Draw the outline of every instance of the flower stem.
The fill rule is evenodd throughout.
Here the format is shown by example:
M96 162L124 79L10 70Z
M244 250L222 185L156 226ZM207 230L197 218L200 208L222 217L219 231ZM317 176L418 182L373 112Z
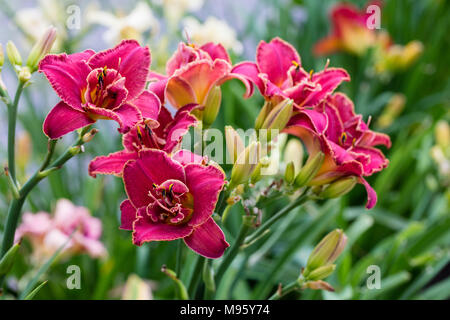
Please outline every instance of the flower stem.
M201 256L197 256L193 270L190 278L188 284L188 294L191 299L195 299L195 296L200 279L202 274L203 266L205 262L205 258Z
M269 300L277 300L281 298L291 292L295 290L297 290L301 289L302 286L304 281L302 277L295 281L290 283L283 288L281 288L274 293L270 298L269 296Z
M7 252L12 245L14 240L15 230L16 230L22 207L27 196L32 189L42 180L52 172L59 169L66 162L81 151L81 146L83 143L82 137L90 127L87 127L82 130L74 144L70 147L58 158L54 162L50 164L48 169L44 171L38 170L35 173L23 186L19 191L19 198L13 199L9 207L0 254L0 259ZM49 152L53 152L53 148L49 148Z
M177 243L176 260L175 272L179 278L181 271L182 249L183 249L183 247L182 241L180 238L178 241L177 239Z
M239 252L241 246L244 241L246 236L249 231L251 226L251 222L247 219L247 215L243 217L243 222L237 237L235 241L222 262L219 267L215 279L218 288L223 276L230 265Z
M255 241L259 238L264 234L265 234L270 227L282 217L288 213L293 209L305 203L308 199L306 192L305 193L292 202L277 213L271 217L266 221L254 232L246 239L245 243L247 246Z
M15 137L17 118L17 112L19 100L25 84L24 82L20 81L17 88L14 99L12 103L8 103L8 163L8 167L11 178L16 184L15 165Z

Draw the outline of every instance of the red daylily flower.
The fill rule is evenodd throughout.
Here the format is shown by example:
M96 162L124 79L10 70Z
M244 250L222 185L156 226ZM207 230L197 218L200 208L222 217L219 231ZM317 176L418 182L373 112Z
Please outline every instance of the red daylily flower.
M89 165L89 174L94 177L98 174L113 174L120 177L124 166L128 160L138 159L139 150L150 149L160 149L168 153L172 153L180 144L183 137L188 131L190 127L196 125L197 119L189 113L195 106L187 106L178 110L173 118L170 113L163 105L158 116L157 121L145 122L141 122L135 126L127 133L123 135L122 142L125 150L112 153L107 156L99 156L93 159Z
M219 194L225 182L225 175L220 169L212 165L204 166L204 159L185 150L181 150L171 158L163 151L152 149L140 151L138 159L127 162L123 171L123 179L128 199L121 203L121 229L133 231L133 243L139 246L146 242L155 241L168 241L182 238L188 247L199 254L208 258L218 258L222 256L225 250L230 245L226 242L223 232L211 217L218 199Z
M151 59L149 47L141 47L136 40L124 40L114 48L96 53L91 50L73 54L48 55L39 63L39 71L44 73L55 91L62 100L50 111L45 120L43 128L46 135L53 140L65 134L93 123L99 119L110 119L118 121L120 133L127 132L131 127L144 118L155 119L159 112L160 104L159 100L154 93L144 90L148 76Z
M180 43L178 49L168 61L166 65L166 75L154 73L149 73L149 90L153 91L160 99L163 104L167 100L177 109L189 104L196 104L204 106L210 90L215 86L219 86L229 79L238 79L242 81L246 87L245 98L250 97L253 92L253 85L231 65L231 61L225 48L220 44L208 43L200 47Z
M324 70L317 73L307 72L302 68L300 56L292 45L277 37L273 39L268 43L261 41L257 48L256 59L256 63L250 62L244 62L235 66L235 72L246 75L259 89L265 99L275 105L287 98L293 99L296 108L313 107L317 105L330 94L344 81L349 81L350 77L344 69L338 68L329 68L326 66Z
M389 148L392 144L388 135L371 131L363 120L361 115L355 115L353 102L345 94L335 93L313 110L303 110L292 117L284 131L298 137L304 142L309 154L313 155L321 150L325 155L325 159L315 178L311 181L309 185L323 185L345 176L355 176L359 177L358 181L365 186L368 196L367 209L372 208L376 203L377 197L375 192L363 177L368 176L385 168L389 162L384 156L382 152L374 147L380 145L384 145Z

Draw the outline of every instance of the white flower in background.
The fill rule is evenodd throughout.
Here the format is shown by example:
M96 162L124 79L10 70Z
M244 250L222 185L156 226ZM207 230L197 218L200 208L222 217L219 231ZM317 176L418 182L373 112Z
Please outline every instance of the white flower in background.
M39 0L39 7L25 8L17 11L14 19L17 24L26 34L32 44L39 40L45 33L50 25L52 25L56 27L58 31L58 35L53 47L53 51L58 51L61 45L61 41L67 37L64 26L65 16L64 8L61 6L61 2L54 0Z
M188 12L194 12L198 10L203 6L204 0L156 0L153 2L163 7L164 14L169 23L172 28L177 28L180 19Z
M209 42L220 43L228 50L229 49L233 50L237 54L242 53L243 48L242 43L237 40L237 36L235 30L228 25L226 21L218 19L215 17L208 17L202 25L199 21L192 17L188 17L183 20L183 24L189 37L190 41L198 45L202 45Z
M142 38L142 34L147 31L150 31L153 35L156 34L159 28L159 23L149 6L143 2L139 2L133 10L126 16L115 15L109 12L94 9L89 11L87 14L87 19L89 23L98 24L105 26L109 29L103 35L105 41L110 44L115 44L121 40L126 39L135 39L141 42Z

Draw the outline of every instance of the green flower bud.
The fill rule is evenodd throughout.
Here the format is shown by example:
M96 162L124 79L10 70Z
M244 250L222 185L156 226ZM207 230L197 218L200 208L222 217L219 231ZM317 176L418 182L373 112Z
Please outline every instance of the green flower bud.
M235 163L239 155L239 154L243 152L245 148L244 143L241 138L239 134L230 126L225 126L225 135L227 150L233 164Z
M298 139L290 139L287 143L285 148L284 151L284 155L283 155L285 163L293 162L295 169L295 174L296 176L299 172L303 164L303 158L304 152L302 144Z
M232 189L239 184L247 182L251 176L258 164L260 159L261 150L261 146L260 142L252 142L238 157L232 169L231 176L230 185L230 189Z
M269 113L262 124L261 129L267 130L267 140L270 141L274 138L273 133L275 131L279 131L283 130L291 117L293 110L293 99L285 99L285 100L276 105Z
M20 242L11 247L0 260L0 276L6 275L12 268L19 249L20 247Z
M263 106L255 121L255 129L258 131L262 126L268 114L272 108L272 104L271 103L266 101Z
M284 174L285 180L288 184L292 184L294 182L295 178L295 169L294 164L291 160L286 166L285 175Z
M22 59L20 54L17 48L12 41L8 41L6 47L6 51L8 58L10 62L14 67L21 66L22 66Z
M24 83L28 82L31 78L31 74L30 69L26 66L27 67L20 68L20 70L18 74L19 81L22 81L20 82Z
M31 73L35 72L37 69L40 61L45 55L49 53L56 39L57 29L52 26L50 26L45 33L34 46L31 51L27 59L26 64L29 68Z
M211 291L214 292L215 292L216 288L214 276L214 270L208 260L204 263L203 270L203 280L206 288Z
M304 186L306 185L314 178L321 167L325 157L324 153L319 151L319 152L314 155L309 157L306 163L300 171L296 177L294 182L295 186L299 188Z
M336 265L334 264L329 264L331 265L326 265L318 268L307 274L307 276L304 275L307 280L315 281L316 280L320 280L324 279L329 276L333 273L336 267Z
M346 236L341 229L336 229L325 236L320 242L314 249L309 258L307 262L306 268L303 274L306 278L307 276L318 268L332 264L344 250L347 240Z
M357 182L357 177L353 176L342 178L341 178L333 182L326 187L319 195L319 197L326 198L336 198L346 194L347 193L351 191Z

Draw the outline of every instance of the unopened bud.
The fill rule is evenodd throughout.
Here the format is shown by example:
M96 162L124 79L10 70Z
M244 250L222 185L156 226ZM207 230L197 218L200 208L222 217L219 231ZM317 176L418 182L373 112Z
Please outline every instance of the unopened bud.
M284 177L286 182L289 184L292 184L295 179L295 167L293 162L288 162L290 163L287 163Z
M331 265L326 265L318 268L309 273L305 278L308 280L312 280L312 281L316 280L320 280L324 279L329 276L333 273L336 267L336 265L334 264L329 264Z
M20 54L17 48L13 42L12 41L8 41L6 47L6 51L8 58L10 62L14 67L18 66L22 66L22 59Z
M303 158L304 152L302 144L298 139L290 139L287 143L284 152L284 159L285 163L293 162L295 170L295 174L296 176L299 172L302 166L303 162Z
M94 128L92 129L82 137L82 141L85 143L86 143L90 142L93 138L98 132L98 130Z
M214 86L210 91L207 98L204 108L203 113L203 123L206 129L212 125L216 118L218 114L220 108L222 95L221 96L221 91L220 86Z
M230 126L225 126L225 135L227 150L233 164L235 163L239 155L243 152L245 148L244 143L241 138L239 134Z
M332 292L334 291L334 289L331 285L326 282L321 280L316 280L318 281L310 281L306 282L303 286L303 288L308 288L314 290L326 290Z
M278 132L281 130L283 130L291 117L293 110L293 99L285 99L285 100L276 105L269 113L263 123L261 129L267 130L267 141L273 140L274 136L273 132Z
M403 68L407 68L409 66L419 58L423 51L423 44L419 41L415 40L408 43L403 49L403 51L400 60L401 64Z
M230 189L232 189L239 184L247 182L259 162L261 150L261 144L258 142L252 142L238 157L232 169L231 176L230 185Z
M441 120L436 123L435 130L435 136L436 142L439 146L445 150L446 148L450 146L450 128L448 123L444 120Z
M351 191L357 182L357 177L353 176L349 176L351 177L347 177L341 178L333 182L326 187L319 195L320 197L325 198L336 198L342 196Z
M270 164L270 158L266 156L262 158L261 158L251 176L250 181L253 184L257 183L263 176L262 171L262 169L267 168Z
M255 129L258 131L262 126L267 116L272 108L272 104L271 103L266 101L263 106L255 121Z
M304 186L306 185L314 178L321 167L324 160L325 156L323 152L319 151L313 157L311 154L306 163L300 171L296 177L294 182L295 186L299 188Z
M31 51L27 59L26 65L30 68L31 73L35 72L37 69L40 61L45 55L49 53L56 39L57 29L52 26L50 26L39 40L34 46Z
M28 82L31 78L31 74L30 69L26 66L21 68L20 69L18 76L20 82L24 83Z
M203 272L203 280L206 288L211 291L214 292L215 292L216 288L214 276L214 270L208 260L204 263Z
M344 249L347 241L347 237L341 229L336 229L325 236L314 249L309 258L307 262L306 268L302 274L306 277L312 272L318 268L324 266L331 265L338 257Z

